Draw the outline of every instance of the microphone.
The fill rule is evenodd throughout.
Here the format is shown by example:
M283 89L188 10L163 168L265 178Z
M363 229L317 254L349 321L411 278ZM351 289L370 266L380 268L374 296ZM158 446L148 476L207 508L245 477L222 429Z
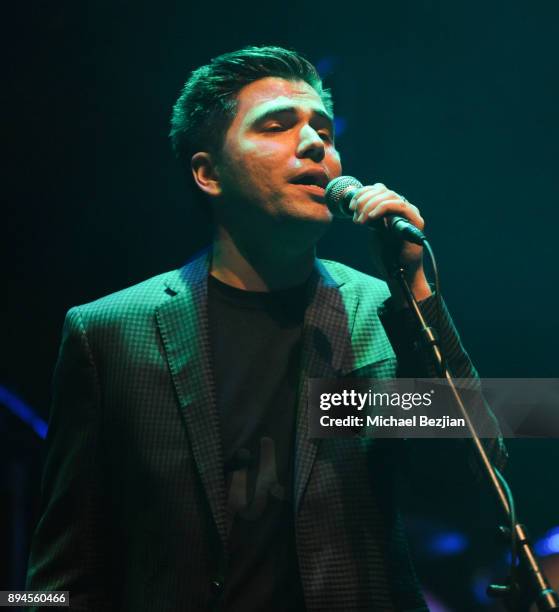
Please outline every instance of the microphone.
M349 176L341 176L330 181L326 187L325 194L325 199L327 206L334 217L341 218L353 218L353 212L349 208L350 203L357 190L363 186L360 181L353 177ZM426 240L425 235L416 227L403 217L395 215L387 215L387 227L393 234L407 241L420 245Z

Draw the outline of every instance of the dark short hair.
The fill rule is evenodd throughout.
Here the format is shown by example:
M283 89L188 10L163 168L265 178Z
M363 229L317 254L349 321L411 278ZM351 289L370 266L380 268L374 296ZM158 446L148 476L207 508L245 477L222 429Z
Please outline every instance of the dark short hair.
M173 108L171 119L170 137L173 149L179 161L189 174L191 157L197 152L205 151L215 155L220 153L226 131L235 116L237 108L237 94L244 86L265 77L279 77L288 80L301 80L309 84L320 96L327 111L332 113L333 109L332 99L329 90L323 88L321 79L316 68L299 53L276 46L249 46L239 50L223 54L212 59L210 63L194 70L185 84Z

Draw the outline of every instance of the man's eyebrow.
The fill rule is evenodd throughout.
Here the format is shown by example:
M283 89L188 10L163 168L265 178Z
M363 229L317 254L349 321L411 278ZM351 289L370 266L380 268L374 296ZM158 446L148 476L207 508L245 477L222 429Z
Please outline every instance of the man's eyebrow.
M297 115L297 107L289 105L283 106L275 106L265 111L262 114L258 114L252 121L253 124L259 124L265 122L266 120L275 118L281 114L288 114ZM334 131L334 120L332 116L324 110L317 108L312 109L312 113L325 120L331 130Z

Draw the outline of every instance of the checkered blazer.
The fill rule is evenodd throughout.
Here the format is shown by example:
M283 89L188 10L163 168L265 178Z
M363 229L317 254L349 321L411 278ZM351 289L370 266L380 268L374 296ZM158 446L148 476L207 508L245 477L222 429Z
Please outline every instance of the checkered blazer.
M27 588L35 590L69 590L72 610L122 610L154 612L219 609L227 577L226 497L222 448L211 362L206 302L209 256L206 252L187 265L68 312L55 377L43 485L43 509L32 543ZM383 326L378 311L389 295L386 284L338 263L317 260L309 292L302 342L302 365L296 430L294 504L297 551L307 610L319 611L389 610L426 610L413 570L395 497L392 444L371 439L309 439L307 408L308 379L351 376L392 377L398 373L398 351L405 355L409 323L402 314L386 312ZM445 310L442 340L458 377L474 374ZM427 320L434 320L433 299L421 304Z

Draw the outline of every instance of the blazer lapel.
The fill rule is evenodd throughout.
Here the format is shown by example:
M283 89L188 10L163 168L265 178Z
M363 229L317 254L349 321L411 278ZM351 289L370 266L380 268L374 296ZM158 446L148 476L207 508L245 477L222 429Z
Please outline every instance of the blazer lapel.
M315 263L314 277L309 290L309 303L305 317L302 342L301 365L295 451L295 512L297 512L305 489L320 442L320 440L309 438L308 388L310 378L338 378L353 359L351 352L351 334L358 302L358 295L351 293L345 294L342 289L342 284L338 283L326 269L323 263L317 259Z
M172 378L186 426L194 457L221 540L225 545L227 534L225 482L223 464L223 453L211 360L209 332L207 313L207 278L210 254L207 252L180 269L180 281L167 287L168 300L157 309L156 315Z

